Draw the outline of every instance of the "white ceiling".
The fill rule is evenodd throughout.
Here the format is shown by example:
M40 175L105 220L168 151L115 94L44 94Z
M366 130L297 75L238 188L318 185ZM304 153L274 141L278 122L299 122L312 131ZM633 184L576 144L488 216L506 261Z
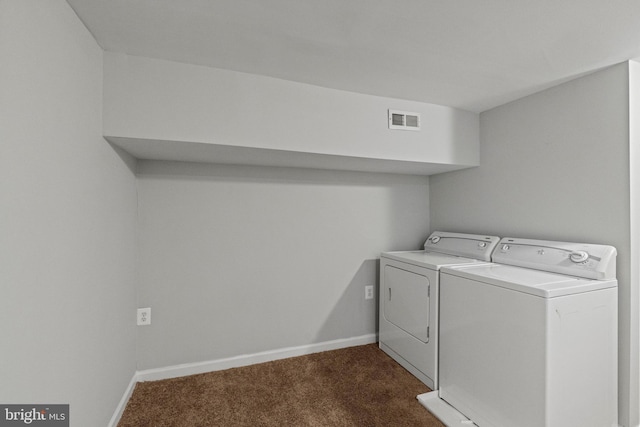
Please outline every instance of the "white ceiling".
M640 1L600 0L166 0L67 0L104 50L178 61L257 74L344 90L445 105L480 112L591 71L640 56Z

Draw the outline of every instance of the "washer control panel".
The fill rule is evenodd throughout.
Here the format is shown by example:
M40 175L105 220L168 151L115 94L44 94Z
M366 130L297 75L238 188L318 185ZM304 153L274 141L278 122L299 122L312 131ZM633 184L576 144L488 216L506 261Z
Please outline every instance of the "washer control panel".
M616 275L616 250L613 246L525 239L511 238L503 238L497 246L492 255L492 262L523 267L580 277L596 279L613 279Z

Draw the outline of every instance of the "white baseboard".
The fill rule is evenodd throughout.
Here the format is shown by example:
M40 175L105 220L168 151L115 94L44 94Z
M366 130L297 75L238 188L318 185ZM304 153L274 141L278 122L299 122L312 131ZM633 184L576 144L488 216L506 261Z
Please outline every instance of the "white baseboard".
M215 360L176 365L160 368L142 370L137 372L137 381L152 381L216 371L293 357L326 351L368 344L377 342L377 334L369 334L362 336L336 340L301 346L279 349Z
M116 427L132 394L137 382L161 380L239 367L321 352L369 344L377 342L377 334L369 334L361 336L306 345L279 349L215 360L201 362L182 364L159 368L136 371L110 421L109 427Z
M107 427L116 427L119 421L134 390L136 383L138 382L137 377L137 371L133 376L111 419Z

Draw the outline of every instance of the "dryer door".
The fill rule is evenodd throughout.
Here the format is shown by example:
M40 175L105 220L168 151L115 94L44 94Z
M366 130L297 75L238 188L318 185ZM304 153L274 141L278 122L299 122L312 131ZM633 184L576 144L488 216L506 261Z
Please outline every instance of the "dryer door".
M384 298L383 305L384 315L387 320L426 344L429 340L430 296L430 282L427 276L390 265L384 265L384 294L380 297Z

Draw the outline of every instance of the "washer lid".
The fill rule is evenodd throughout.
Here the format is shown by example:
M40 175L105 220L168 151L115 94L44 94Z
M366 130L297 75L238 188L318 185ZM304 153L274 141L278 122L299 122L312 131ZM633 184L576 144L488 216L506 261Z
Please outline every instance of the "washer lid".
M559 274L551 272L536 270L514 266L493 263L491 264L467 265L462 266L444 267L441 271L441 286L446 280L447 275L460 277L490 285L496 286L546 298L550 298L609 288L616 287L618 282L614 279L606 280L595 280Z
M398 261L433 270L438 270L442 267L447 266L452 266L466 264L471 264L486 263L486 262L470 258L427 251L401 251L397 252L385 252L381 254L381 257Z

